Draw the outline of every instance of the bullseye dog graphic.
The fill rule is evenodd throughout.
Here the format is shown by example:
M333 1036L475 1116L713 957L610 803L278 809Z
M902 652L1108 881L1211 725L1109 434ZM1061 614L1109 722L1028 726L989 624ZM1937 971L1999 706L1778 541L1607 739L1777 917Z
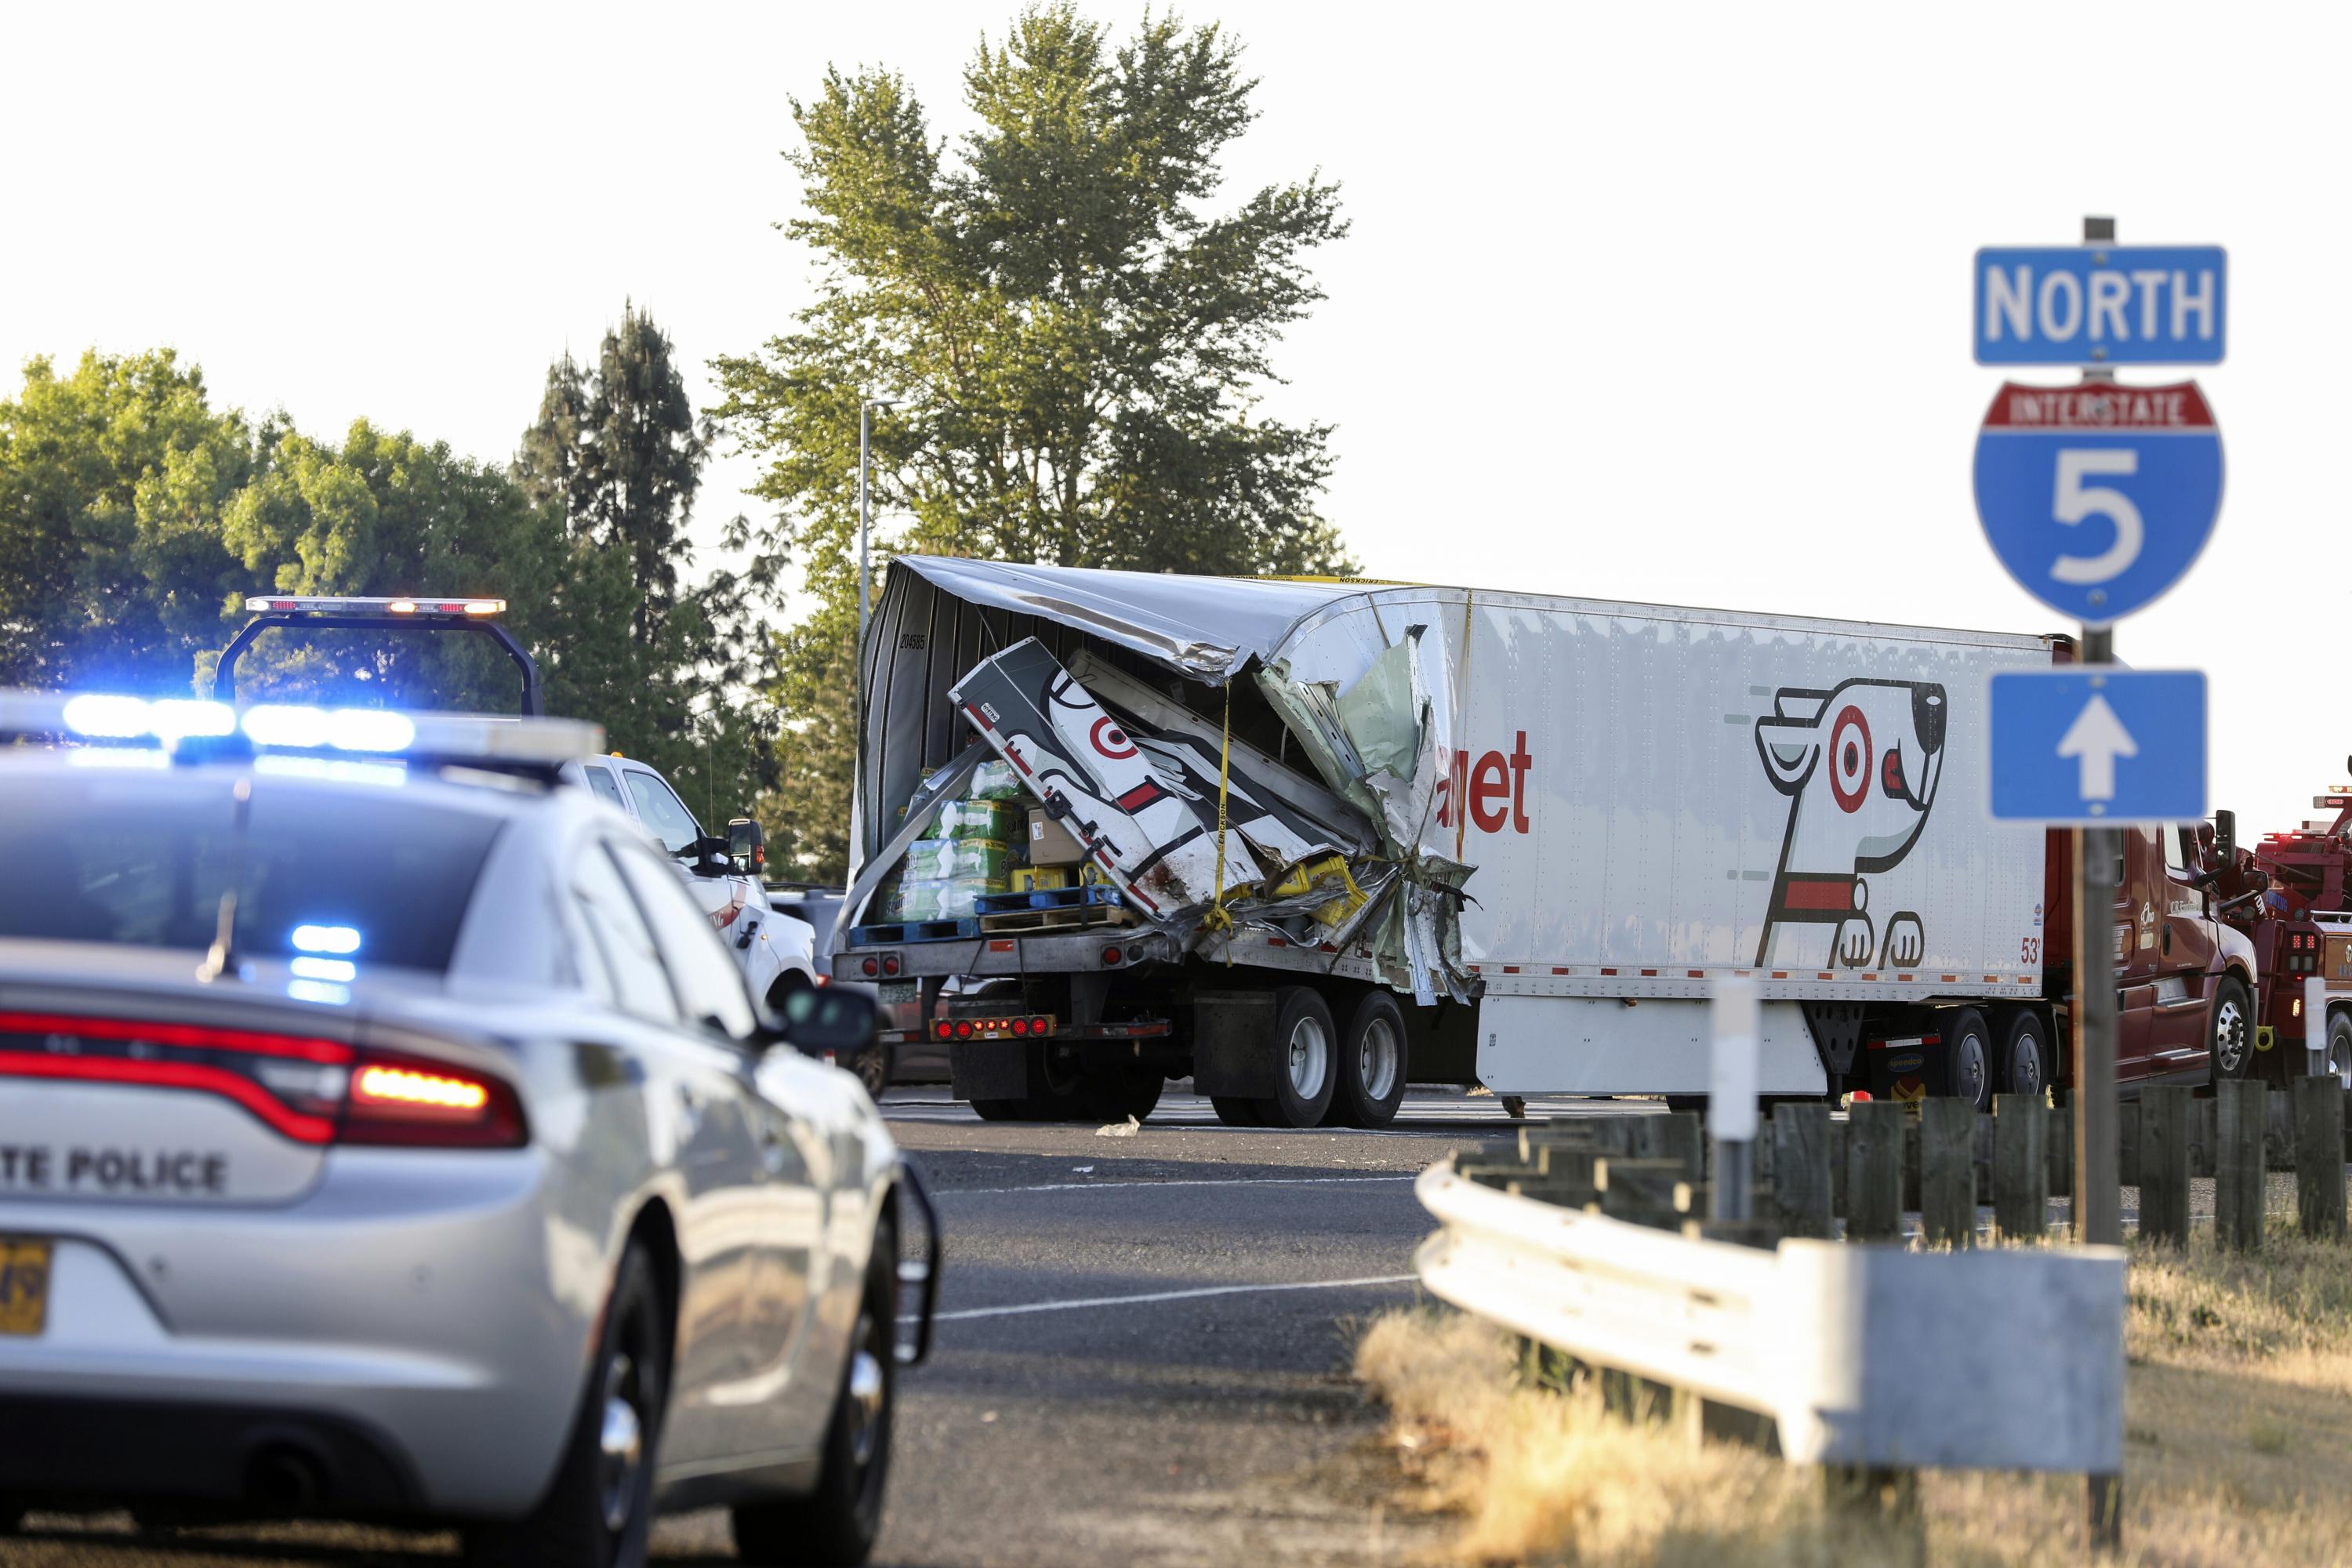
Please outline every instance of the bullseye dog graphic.
M1869 968L1874 952L1882 969L1916 964L1927 950L1919 915L1900 910L1885 921L1882 942L1870 907L1871 878L1898 867L1916 841L1931 810L1941 771L1948 704L1940 683L1854 679L1830 689L1784 689L1774 694L1774 712L1755 724L1757 748L1774 788L1790 798L1789 817L1755 963ZM1815 958L1811 942L1805 952L1775 958L1776 941L1789 926L1832 927L1826 957Z

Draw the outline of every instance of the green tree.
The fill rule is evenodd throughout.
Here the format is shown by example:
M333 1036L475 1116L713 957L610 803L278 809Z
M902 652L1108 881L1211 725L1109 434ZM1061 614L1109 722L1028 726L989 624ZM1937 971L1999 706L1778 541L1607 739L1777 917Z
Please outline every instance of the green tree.
M257 469L263 444L239 412L212 410L200 370L161 350L127 357L86 353L71 375L60 377L47 356L29 361L18 396L0 404L0 683L186 694L196 653L221 647L248 582L221 540L222 509Z
M528 648L547 649L568 629L556 596L566 552L560 512L533 503L500 466L481 464L406 433L389 434L362 419L339 447L286 430L268 443L267 469L233 497L221 514L220 535L248 588L289 593L384 596L412 594L488 595L509 600L508 624ZM266 633L238 667L238 690L245 697L509 712L517 710L520 686L512 667L484 637L419 629L414 632L282 631ZM198 668L207 676L215 655L204 655Z
M698 424L667 336L632 303L604 337L593 372L564 354L549 370L538 418L524 434L512 470L522 491L562 521L561 573L553 598L562 629L547 680L551 709L596 717L617 747L662 769L713 828L774 783L772 710L750 692L766 641L751 627L741 586L727 573L682 590L681 576L691 562L686 530L709 451L709 433Z
M1334 185L1317 177L1264 187L1220 213L1221 157L1255 116L1237 44L1218 29L1151 15L1120 44L1066 4L1024 9L1000 45L983 41L963 76L964 100L979 122L951 161L904 79L889 70L829 71L816 98L792 105L804 144L786 157L803 180L808 216L783 226L819 259L818 291L790 331L752 353L716 361L724 396L716 412L767 464L758 491L778 508L772 525L737 535L753 552L752 582L768 587L792 562L830 615L855 604L858 404L873 390L907 400L876 423L874 504L908 518L894 548L1066 564L1210 573L1348 573L1353 569L1315 503L1330 469L1329 426L1273 420L1258 407L1280 331L1323 297L1307 267L1309 252L1345 233ZM846 811L846 761L815 769L842 784L779 803L796 843L815 844ZM813 626L781 649L802 689L839 662L832 639ZM793 706L795 754L851 744L839 722ZM839 874L831 856L803 848L811 871Z

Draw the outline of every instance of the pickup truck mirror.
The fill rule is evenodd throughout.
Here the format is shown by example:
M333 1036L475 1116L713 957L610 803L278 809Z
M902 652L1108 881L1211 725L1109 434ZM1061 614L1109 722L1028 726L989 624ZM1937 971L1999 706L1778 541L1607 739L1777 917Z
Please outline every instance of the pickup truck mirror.
M2214 852L2224 864L2233 862L2236 851L2234 812L2228 810L2217 810L2214 814Z
M869 991L849 986L806 986L789 993L781 1005L781 1039L811 1056L830 1051L845 1061L874 1042L881 1016L877 997Z
M730 840L705 834L679 855L694 875L706 878L720 878L736 874L736 868L730 855Z
M763 874L765 861L763 827L755 818L740 816L730 820L727 826L728 852L742 870L751 875Z

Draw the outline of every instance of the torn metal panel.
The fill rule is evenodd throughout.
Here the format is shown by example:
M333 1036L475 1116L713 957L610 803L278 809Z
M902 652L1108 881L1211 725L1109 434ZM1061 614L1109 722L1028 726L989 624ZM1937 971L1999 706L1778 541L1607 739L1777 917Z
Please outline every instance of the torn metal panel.
M913 843L924 836L943 801L958 797L982 761L991 754L988 747L976 743L966 747L954 760L928 777L911 802L903 822L879 853L862 867L846 893L833 925L830 952L842 952L848 929L861 922L865 910L887 872L898 865Z
M1220 858L1213 824L1202 822L1197 805L1172 788L1121 726L1033 638L978 664L961 679L950 694L983 738L1019 770L1026 784L1086 847L1087 854L1143 911L1166 921L1213 900L1221 889L1255 882L1258 869L1247 857Z
M1126 716L1163 747L1189 743L1192 771L1213 781L1216 759L1221 751L1230 754L1230 777L1243 781L1251 798L1282 818L1294 833L1321 840L1352 857L1371 853L1379 842L1373 824L1337 795L1300 771L1299 763L1271 754L1133 678L1089 650L1081 650L1067 662L1071 674L1103 703Z
M1059 622L1147 657L1181 675L1216 685L1238 673L1249 660L1267 658L1300 619L1337 600L1362 595L1364 584L1344 582L1318 583L1200 577L1097 570L1084 571L945 557L900 556L892 561L892 571L910 571L960 600Z

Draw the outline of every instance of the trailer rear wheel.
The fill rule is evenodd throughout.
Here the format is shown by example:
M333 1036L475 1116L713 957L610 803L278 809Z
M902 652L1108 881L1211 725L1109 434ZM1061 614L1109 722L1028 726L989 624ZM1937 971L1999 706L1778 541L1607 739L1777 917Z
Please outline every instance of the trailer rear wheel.
M2004 1043L2000 1057L2000 1083L2005 1092L2039 1098L2048 1083L2049 1059L2041 1020L2031 1008L2017 1008L2007 1020Z
M1400 1006L1390 994L1382 990L1367 990L1352 1011L1341 1039L1328 1121L1335 1125L1366 1128L1384 1127L1393 1121L1404 1095L1407 1075L1406 1026Z
M1942 1026L1949 1094L1971 1103L1979 1110L1990 1109L1994 1090L1993 1052L1991 1033L1981 1012L1972 1007L1962 1007L1947 1014Z
M1265 1124L1259 1114L1259 1102L1251 1099L1214 1095L1210 1100L1220 1121L1226 1126L1255 1128Z
M1165 1079L1157 1069L1129 1066L1113 1068L1089 1075L1080 1094L1089 1119L1107 1122L1118 1121L1131 1116L1139 1122L1150 1116L1160 1100Z
M1267 1126L1310 1129L1321 1122L1334 1095L1337 1032L1328 1005L1318 992L1307 986L1284 986L1276 991L1276 1022L1274 1037L1275 1095L1257 1103Z

